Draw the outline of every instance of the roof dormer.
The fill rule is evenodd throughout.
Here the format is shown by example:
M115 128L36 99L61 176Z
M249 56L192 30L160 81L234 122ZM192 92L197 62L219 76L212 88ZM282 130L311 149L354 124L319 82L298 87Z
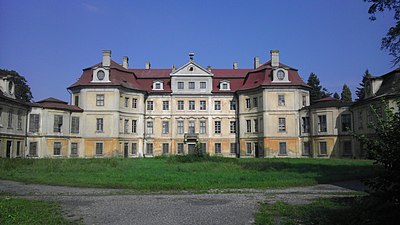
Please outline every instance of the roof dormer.
M3 93L6 96L15 99L15 85L13 81L12 80L12 76L10 75L6 75L8 76L3 76L1 80L0 81L0 89Z
M153 82L153 86L152 90L164 90L163 86L163 82L158 80L154 81Z
M272 83L285 83L290 82L288 75L288 70L283 68L278 68L272 71L273 75L273 78Z
M221 82L220 80L219 86L219 90L223 90L222 91L226 90L230 90L230 82L227 80L222 80Z
M100 83L107 82L111 82L110 79L110 74L109 70L111 63L111 51L109 50L103 50L102 61L102 63L100 67L98 67L94 68L93 72L92 81L90 82L96 82Z

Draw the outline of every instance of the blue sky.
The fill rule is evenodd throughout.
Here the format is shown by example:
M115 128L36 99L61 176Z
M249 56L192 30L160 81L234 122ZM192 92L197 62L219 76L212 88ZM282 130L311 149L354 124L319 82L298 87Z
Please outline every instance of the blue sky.
M126 55L130 58L130 67L144 68L145 62L150 61L153 68L170 68L173 64L179 67L187 62L189 51L195 52L195 61L204 66L210 65L214 68L231 68L233 62L239 62L239 68L252 68L254 56L259 56L262 63L270 59L270 49L280 49L280 61L297 69L305 82L311 72L317 73L322 85L332 92L340 92L344 82L354 91L367 67L373 75L381 75L392 70L391 58L386 51L379 50L381 39L394 23L391 13L380 13L376 22L370 22L367 13L369 5L362 0L298 0L276 1L236 0L224 1L208 0L144 1L74 0L65 1L41 0L30 1L12 0L0 0L0 68L17 71L27 79L36 101L49 97L55 97L69 102L69 95L66 88L78 79L83 69L101 61L101 49L112 49L112 59L117 62L122 62L122 57Z

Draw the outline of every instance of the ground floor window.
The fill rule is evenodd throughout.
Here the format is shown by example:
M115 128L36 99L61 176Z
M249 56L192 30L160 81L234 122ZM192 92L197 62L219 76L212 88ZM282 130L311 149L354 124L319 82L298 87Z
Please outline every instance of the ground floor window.
M146 146L146 154L149 155L153 155L153 143L147 143Z
M322 155L327 155L327 143L325 142L319 142L319 154Z
M311 155L310 143L309 141L305 141L304 143L303 141L303 148L302 155L307 156Z
M104 144L100 142L98 142L97 144L96 142L96 147L95 151L96 155L103 155L103 146Z
M21 153L21 142L19 141L17 141L16 152L16 156L19 157L20 157Z
M137 143L132 143L132 147L131 152L132 155L136 155L137 153Z
M279 155L287 155L287 143L285 142L279 142Z
M177 154L183 154L184 152L184 143L177 143Z
M30 142L29 147L29 156L37 156L37 142Z
M237 152L237 144L235 143L230 143L230 153L232 154L236 154Z
M78 143L71 143L71 156L77 156L78 154Z
M247 142L246 145L246 155L251 155L252 153L252 144L249 142Z
M206 143L200 143L200 150L203 151L201 152L205 154L207 150L206 149Z
M352 156L352 141L350 140L348 141L344 141L343 144L343 155L346 156Z
M168 154L169 152L169 143L163 143L162 146L162 154Z
M221 154L222 150L221 152L221 143L215 143L215 149L214 147L215 153L216 154Z
M54 142L53 147L53 155L57 156L61 155L61 142Z

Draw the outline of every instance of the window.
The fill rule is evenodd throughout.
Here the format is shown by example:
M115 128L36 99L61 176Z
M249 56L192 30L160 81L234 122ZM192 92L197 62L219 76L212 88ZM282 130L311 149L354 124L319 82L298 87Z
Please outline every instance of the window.
M200 148L201 152L205 154L206 152L206 143L200 143Z
M228 88L228 84L227 83L223 83L222 85L222 89L225 90L229 89Z
M247 109L251 108L251 105L250 98L247 98L246 101L246 108L249 108Z
M215 121L215 127L214 125L215 132L216 134L220 134L221 132L221 121Z
M19 141L17 141L16 145L17 149L16 150L16 156L19 157L20 157L21 153L21 142Z
M163 82L161 81L154 81L153 84L153 90L163 90Z
M249 133L250 133L252 129L251 128L251 120L246 120L246 132Z
M132 143L131 148L131 153L132 155L136 155L137 153L137 143Z
M237 106L236 108L236 101L235 100L231 100L230 103L230 110L236 110Z
M54 115L54 122L53 131L56 132L61 132L63 123L63 115Z
M156 90L160 90L161 89L161 85L158 81L156 84L155 82L155 88Z
M286 119L284 118L279 118L279 129L278 127L279 132L286 132Z
M322 155L327 155L327 143L325 142L319 142L319 154Z
M302 106L306 106L307 104L307 98L304 94L302 97Z
M137 120L132 120L132 133L137 133Z
M349 114L345 114L341 115L341 126L342 132L346 132L351 130L351 115Z
M162 121L162 133L164 134L168 134L169 132L169 122L167 121Z
M129 152L129 143L125 142L124 145L124 157L127 157Z
M258 150L259 150L259 145L258 145L258 142L254 142L254 150L256 155L258 151L258 154L260 154ZM259 156L259 155L258 156Z
M57 156L61 155L61 142L54 142L53 147L53 155Z
M236 133L236 121L230 121L230 133Z
M200 102L200 110L206 110L206 101L202 100Z
M246 155L252 155L252 144L249 142L247 142L246 145Z
M79 117L72 117L71 120L71 133L79 133Z
M183 154L184 152L184 143L177 143L177 154Z
M137 100L138 99L134 98L132 100L132 108L137 108Z
M22 130L22 112L18 112L17 119L17 128L18 130Z
M215 142L214 147L215 154L221 154L221 143L216 143Z
M0 127L4 126L2 124L2 120L1 117L2 119L2 114L3 110L4 109L0 108ZM1 149L0 148L0 150L1 150Z
M96 97L96 106L104 106L105 98L104 94L97 94Z
M189 89L195 89L195 82L189 82Z
M230 85L229 81L221 81L220 84L220 90L230 90Z
M153 101L147 101L147 110L153 110Z
M169 152L169 143L163 143L162 146L162 154L168 154Z
M29 123L29 132L39 132L40 124L40 115L38 114L30 114Z
M258 133L259 129L258 131L258 119L254 119L254 132L257 133Z
M189 102L189 110L195 110L195 101L191 100Z
M278 95L278 106L285 106L285 96L283 95Z
M255 97L253 99L253 107L258 107L258 99L259 98Z
M103 143L99 142L96 143L95 154L98 155L103 155Z
M195 132L195 121L189 121L189 132L190 134L194 134Z
M206 89L206 82L200 82L200 89Z
M214 109L217 110L221 110L221 101L215 101L214 104Z
M153 134L153 121L147 121L147 134Z
M74 96L74 104L75 106L79 106L79 96Z
M13 114L13 110L11 108L8 113L8 127L7 125L8 129L12 129L13 128L12 125Z
M180 89L180 90L184 89L184 82L178 82L178 89Z
M129 121L130 120L126 119L124 121L124 133L127 134L128 133L129 125Z
M103 132L103 126L104 128L103 123L103 118L96 118L96 132Z
M358 129L363 129L363 113L361 110L358 114Z
M180 110L184 110L184 101L180 100L179 99L177 109Z
M344 141L343 144L343 155L346 156L351 156L352 154L352 141Z
M124 106L125 107L127 108L129 104L129 98L127 97L125 97Z
M237 152L237 144L235 143L230 143L230 154L236 154Z
M321 132L327 132L327 126L326 115L319 115L318 118L318 131Z
M70 155L73 156L77 156L78 154L78 143L71 143L71 151Z
M310 122L309 117L302 117L302 129L303 131L301 132L305 133L309 133L310 131Z
M183 134L184 132L184 121L177 121L177 133L179 134Z
M169 101L163 101L163 110L169 110Z
M205 134L206 132L206 121L200 121L200 132L201 134Z
M302 155L307 156L311 155L310 141L309 143L309 141L305 141L304 143L303 141L303 148Z
M29 145L29 156L37 156L37 142L30 142Z
M286 142L279 142L279 155L287 155L287 146Z
M153 155L153 143L147 143L146 146L146 154L149 155Z

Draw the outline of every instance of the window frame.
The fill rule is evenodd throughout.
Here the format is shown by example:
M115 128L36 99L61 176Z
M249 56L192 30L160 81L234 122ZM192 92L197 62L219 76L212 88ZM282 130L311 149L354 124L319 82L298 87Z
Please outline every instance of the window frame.
M222 124L221 126L221 121L217 120L219 121L214 121L214 134L221 134L221 128Z
M279 117L278 120L278 132L283 133L284 131L285 133L287 129L286 128L286 118L284 117Z
M217 111L221 110L221 101L219 100L215 100L214 103L214 110L219 110Z
M104 119L102 118L96 118L96 132L101 133L99 132L104 132Z
M103 94L96 94L96 106L104 106L105 104L105 95Z

